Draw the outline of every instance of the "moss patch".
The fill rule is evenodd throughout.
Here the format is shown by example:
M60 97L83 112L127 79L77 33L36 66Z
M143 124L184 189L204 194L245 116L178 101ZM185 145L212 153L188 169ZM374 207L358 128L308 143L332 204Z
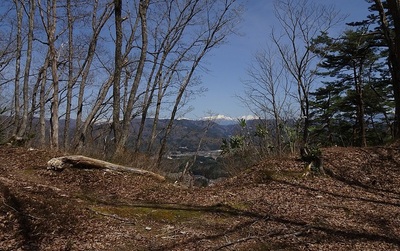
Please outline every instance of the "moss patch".
M195 210L161 207L153 207L129 205L125 205L121 206L96 206L91 208L94 210L106 214L119 216L120 217L130 219L137 219L150 220L162 222L167 223L177 223L192 220L201 216L203 212Z

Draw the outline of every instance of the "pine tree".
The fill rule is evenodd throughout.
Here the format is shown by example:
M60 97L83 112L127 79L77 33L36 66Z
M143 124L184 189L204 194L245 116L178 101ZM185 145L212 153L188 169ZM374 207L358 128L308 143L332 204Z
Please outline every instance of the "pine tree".
M368 26L364 25L352 30L345 31L342 36L336 39L330 37L325 33L315 39L312 48L322 59L320 65L325 71L319 73L328 79L314 94L313 111L315 119L313 135L318 135L320 141L330 144L366 146L368 141L374 144L381 143L386 137L381 133L376 133L386 125L383 121L389 122L390 117L388 112L392 105L388 98L391 94L390 89L381 78L381 73L387 70L383 61L384 54L377 44L376 36L368 31ZM323 141L322 136L329 140Z

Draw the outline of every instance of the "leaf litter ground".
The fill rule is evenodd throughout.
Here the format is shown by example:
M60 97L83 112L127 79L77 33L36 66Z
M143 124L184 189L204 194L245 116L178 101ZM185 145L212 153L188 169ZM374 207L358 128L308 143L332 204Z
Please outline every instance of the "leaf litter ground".
M67 169L61 172L46 171L46 161L61 154L46 151L7 147L0 147L0 250L200 250L400 250L400 149L397 144L385 147L363 148L323 148L324 166L328 175L302 177L304 164L294 158L267 159L236 176L207 188L184 188L166 182L161 183L150 178L124 173L91 170Z

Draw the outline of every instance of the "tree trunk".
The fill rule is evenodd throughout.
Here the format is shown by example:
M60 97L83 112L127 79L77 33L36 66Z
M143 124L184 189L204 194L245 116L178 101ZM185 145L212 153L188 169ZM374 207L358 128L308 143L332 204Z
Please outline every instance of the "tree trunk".
M20 75L21 67L22 45L22 36L21 32L22 26L22 3L18 0L14 0L15 5L17 13L17 24L16 47L16 54L15 71L14 94L14 123L15 129L13 133L13 134L17 135L19 133L20 123L21 125L20 110L21 109L20 102Z
M363 67L363 63L360 63L360 68L357 76L355 76L356 85L357 105L357 116L359 125L359 129L360 131L358 136L359 138L358 142L359 146L363 147L367 147L366 134L365 113L365 107L363 93L363 82L362 77Z
M22 137L26 134L26 130L28 125L29 97L29 87L30 73L32 56L33 38L34 25L35 9L35 0L30 0L29 3L30 7L29 12L29 24L26 58L24 75L23 92L23 113L22 120L19 132L18 131L18 136Z
M156 110L153 123L152 128L149 144L147 148L147 150L150 154L153 150L153 148L157 135L158 135L157 130L157 128L160 116L162 101L171 82L174 75L174 73L177 69L177 66L180 61L185 54L182 54L173 64L171 67L167 67L170 69L169 71L164 73L167 76L160 78L160 79L157 84L158 84L158 90L156 106Z
M76 128L76 132L74 138L75 151L81 151L85 143L85 141L87 133L89 127L93 122L95 116L100 109L113 82L112 80L112 76L110 76L110 78L103 84L99 90L95 103L92 107L90 112L87 116L86 120L81 124L79 128Z
M36 130L33 123L35 114L38 109L39 111L39 143L42 147L45 143L45 107L44 109L45 101L45 89L46 83L47 69L49 66L49 52L47 52L43 66L39 70L37 76L36 82L34 85L31 98L31 110L29 116L29 131ZM39 103L37 100L37 96L39 93ZM43 121L43 132L42 129L42 119Z
M310 107L309 100L310 92L316 76L316 69L311 67L318 67L316 60L317 55L312 53L310 45L315 37L322 32L327 31L339 20L338 13L333 7L326 7L322 5L313 4L307 0L300 0L294 1L292 0L276 1L275 10L275 15L283 29L283 35L279 35L274 32L272 34L272 39L280 54L286 69L293 78L297 86L297 96L300 106L303 125L302 132L302 142L303 146L308 143L309 138L310 116Z
M52 2L48 18L50 20L48 28L48 39L50 50L51 65L52 85L53 92L51 104L50 130L50 147L55 150L58 150L59 146L59 119L58 115L59 109L59 82L57 62L58 62L58 57L55 45L56 38L55 34L56 30L56 0L52 0Z
M112 123L113 127L115 144L118 149L119 140L121 136L120 119L120 111L121 101L120 84L122 68L122 34L122 0L114 0L115 29L116 34L115 47L115 60L113 84L113 119Z
M40 12L41 20L47 36L47 42L49 50L49 57L51 70L52 80L52 90L53 92L51 101L50 122L50 148L56 150L59 148L59 120L58 116L59 108L59 84L58 69L57 65L58 61L58 54L56 49L55 44L57 38L56 34L57 6L57 0L47 0L46 4L46 8L43 8L40 1L38 1Z
M49 66L50 63L49 52L48 52L46 57L44 66L43 67L43 71L42 78L40 81L40 87L39 108L39 119L40 127L39 132L40 130L39 142L40 146L45 146L46 140L46 111L45 107L46 103L46 95L47 75L47 70Z
M69 146L70 130L71 108L72 106L72 90L75 83L74 82L73 74L74 66L73 62L74 58L73 37L73 28L74 22L71 11L71 0L67 0L67 8L68 30L68 76L66 104L65 119L63 138L63 148L67 150Z
M153 178L159 181L163 181L166 179L160 175L153 172L141 169L119 165L97 159L95 159L79 155L72 155L70 156L65 156L51 159L47 163L47 170L55 170L60 171L68 167L88 169L104 169L121 172L128 172L140 175L148 176Z
M75 77L73 83L75 84L79 77L81 77L81 80L79 84L79 88L77 100L77 110L75 128L76 128L74 136L73 144L76 148L81 149L84 144L87 129L92 120L99 109L105 97L104 91L108 91L110 87L112 81L112 77L100 88L95 104L91 110L90 114L89 114L86 119L83 123L83 105L86 85L87 81L90 71L97 46L98 40L99 35L103 28L105 24L112 14L112 10L111 7L106 7L100 16L99 21L97 16L93 14L91 22L93 34L90 40L85 59L78 73ZM99 3L95 2L93 8L93 13L96 13L98 8L98 4Z
M148 44L147 17L147 12L149 5L149 0L141 0L139 4L139 13L141 24L141 31L142 45L140 51L140 56L132 88L131 89L128 100L127 107L124 108L124 114L122 123L122 128L119 135L115 135L116 137L116 147L114 155L117 156L122 153L130 131L131 125L132 114L136 98L136 94L141 80L146 59L147 49Z
M392 77L392 82L394 94L395 104L394 133L394 138L399 140L400 136L400 2L397 0L387 0L387 4L389 12L392 16L394 27L394 39L391 35L392 31L389 24L384 7L381 0L374 0L377 6L380 18L382 30L385 38L387 42L389 50L389 57L390 69Z
M172 130L175 118L180 104L183 96L187 87L189 84L195 70L196 69L201 58L205 55L207 46L203 51L203 52L194 62L190 72L188 74L181 85L173 107L172 112L163 137L161 143L158 155L157 164L158 168L161 164L163 155L165 154L166 144L167 144L167 140Z
M32 124L33 120L30 118L33 118L33 112L28 119L29 113L29 78L31 66L32 59L33 41L33 35L35 20L35 8L36 10L35 0L29 0L29 21L28 42L28 46L26 54L26 63L24 77L24 85L23 89L24 97L24 104L25 108L23 116L23 121L26 120L25 125L21 126L24 130L24 134L29 123L29 130L33 129L32 128ZM35 85L36 91L32 91L32 95L36 97L36 92L39 86L40 85ZM32 112L36 108L30 107ZM35 99L32 97L31 101ZM33 106L35 104L32 102Z
M161 102L163 95L164 89L160 89L162 88L160 87L158 91L156 107L156 110L153 122L150 139L147 149L148 152L151 153L153 148L154 143L157 136L157 127L158 125L161 108ZM160 84L161 85L161 81Z
M157 66L158 56L161 54L158 50L155 57L153 66L151 71L144 98L142 111L140 124L136 140L135 148L135 152L139 152L141 147L142 141L142 137L145 126L146 118L147 120L148 111L153 101L154 93L156 89L156 87L159 81L161 81L161 73L164 63L161 59L161 62L156 73L155 72L156 70ZM153 75L155 74L155 76L153 81ZM155 120L152 121L155 122Z
M390 54L389 58L392 63L392 77L394 93L395 101L395 138L400 139L400 0L387 0L389 10L392 15L393 19L395 35L393 43L394 48Z

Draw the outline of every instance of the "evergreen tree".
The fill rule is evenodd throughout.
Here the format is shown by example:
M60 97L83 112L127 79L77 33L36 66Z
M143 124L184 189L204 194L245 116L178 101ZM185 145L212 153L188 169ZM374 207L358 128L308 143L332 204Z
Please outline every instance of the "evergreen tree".
M387 71L387 67L383 63L385 54L379 46L373 33L368 32L368 25L363 25L354 30L346 30L342 36L336 39L330 37L325 32L315 39L311 49L322 58L320 65L325 71L319 73L328 79L323 85L313 93L314 99L313 103L314 125L312 133L319 141L329 144L366 146L367 142L371 144L382 143L387 137L381 131L390 121L389 112L393 104L389 98L391 94L390 88L387 87L388 79L382 79L382 73Z

